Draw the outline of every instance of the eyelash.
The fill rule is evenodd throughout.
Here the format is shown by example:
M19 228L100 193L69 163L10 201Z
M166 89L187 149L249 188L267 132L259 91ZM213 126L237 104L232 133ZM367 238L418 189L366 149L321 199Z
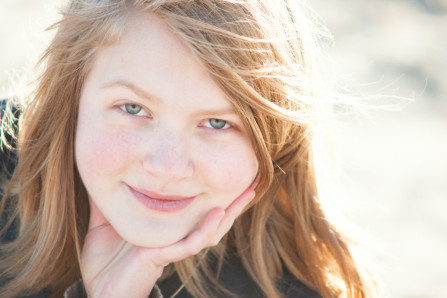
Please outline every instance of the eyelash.
M228 121L221 119L215 118L211 118L206 120L201 123L201 126L218 131L224 131L228 129L232 128L232 126ZM208 127L208 125L205 124L213 120L216 120L225 122L224 126L222 128L218 128L212 127L211 123Z
M150 117L150 114L145 111L145 108L138 104L132 103L123 103L125 104L120 104L119 107L123 112L127 114L132 116L143 117ZM135 106L140 108L140 110L136 113L132 113L128 110L127 106ZM140 112L144 112L145 113L144 115L140 115Z
M211 118L199 123L202 125L201 126L217 131L224 131L233 127L234 126L227 121L222 119L215 118ZM120 110L121 110L125 113L132 116L143 117L150 117L150 116L141 105L132 103L125 103L119 105ZM225 122L224 126L221 128L217 128L211 126L213 125L206 125L206 123L211 123L209 122L213 120L216 120ZM140 110L136 113L130 113L127 107L132 106L140 108ZM146 115L140 115L138 114L142 111L146 113Z

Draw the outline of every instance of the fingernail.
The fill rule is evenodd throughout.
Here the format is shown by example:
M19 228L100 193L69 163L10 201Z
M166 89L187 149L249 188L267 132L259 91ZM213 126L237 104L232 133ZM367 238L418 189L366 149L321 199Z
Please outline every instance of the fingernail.
M222 211L218 218L218 222L220 222L222 220L226 213L225 210L222 209Z

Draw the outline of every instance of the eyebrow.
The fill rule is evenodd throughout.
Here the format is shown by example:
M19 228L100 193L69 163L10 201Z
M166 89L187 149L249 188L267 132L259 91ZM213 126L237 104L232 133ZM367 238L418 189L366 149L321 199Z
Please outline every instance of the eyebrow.
M105 83L100 87L102 88L109 88L115 86L122 86L127 88L131 90L137 95L146 99L150 101L155 101L153 102L159 103L160 101L158 98L152 95L139 87L128 81L122 80L116 80Z
M137 95L150 101L158 104L162 101L160 99L147 92L141 88L130 82L125 80L117 79L119 80L115 80L108 82L104 83L100 88L108 88L116 86L122 86L127 88L133 91ZM201 110L194 114L194 116L203 115L221 116L228 115L226 116L238 115L235 111L232 106L228 108L219 109L215 109Z
M202 110L193 114L198 116L201 115L220 116L226 116L237 115L233 108L226 108L228 109L214 110Z

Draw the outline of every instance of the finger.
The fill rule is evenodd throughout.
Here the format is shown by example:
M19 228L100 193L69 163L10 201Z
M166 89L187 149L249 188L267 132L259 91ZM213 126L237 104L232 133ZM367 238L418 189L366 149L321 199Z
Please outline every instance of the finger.
M95 229L99 227L109 225L108 221L104 216L95 203L89 196L90 210L89 229L90 230Z
M236 218L239 214L241 214L243 210L252 200L255 196L255 192L253 188L249 187L237 198L225 209L226 217L232 217Z
M203 249L209 246L208 244L215 234L220 222L225 215L225 211L221 208L213 208L207 215L198 229L193 232L183 239L168 247L160 248L155 250L157 263L160 266L165 266L172 262L176 262L198 253Z
M259 173L258 174L252 183L250 187L251 188L254 190L258 185L261 179Z
M223 236L229 231L233 224L236 218L243 212L245 207L252 201L255 196L254 190L248 187L235 201L226 208L225 216L221 221L217 229L216 233L211 242L214 243L218 243Z
M215 208L209 212L198 229L192 233L186 238L177 243L173 248L178 251L170 251L167 253L174 253L170 256L176 256L175 259L170 262L175 262L200 252L203 248L215 246L231 227L236 217L240 214L250 201L254 198L255 194L254 190L248 187L243 193L230 204L224 212L221 208Z
M164 256L159 256L158 260L164 260L165 264L159 264L163 266L171 262L175 262L198 253L204 248L216 245L225 234L231 227L235 219L243 210L248 203L254 198L255 194L254 189L248 188L236 199L232 203L225 211L220 208L215 208L209 212L198 229L193 232L184 239L169 247L163 248L159 251Z

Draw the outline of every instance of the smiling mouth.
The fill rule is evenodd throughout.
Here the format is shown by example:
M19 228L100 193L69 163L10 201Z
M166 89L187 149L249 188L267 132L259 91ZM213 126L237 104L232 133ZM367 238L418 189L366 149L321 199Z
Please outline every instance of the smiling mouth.
M137 200L143 205L147 208L157 211L166 212L173 212L178 211L187 207L195 198L195 196L191 197L179 196L165 196L161 195L151 192L140 190L127 185L128 189Z

